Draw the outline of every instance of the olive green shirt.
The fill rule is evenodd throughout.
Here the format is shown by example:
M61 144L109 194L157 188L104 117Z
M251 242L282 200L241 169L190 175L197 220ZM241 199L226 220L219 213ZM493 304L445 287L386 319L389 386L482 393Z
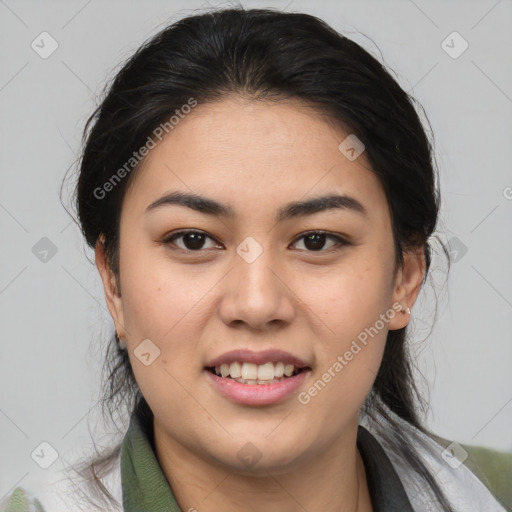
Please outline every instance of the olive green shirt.
M153 434L152 418L134 413L131 418L129 428L123 441L120 460L122 495L122 507L125 512L187 512L194 509L201 510L201 503L193 504L185 510L181 510L156 458ZM361 424L358 429L357 445L363 461L370 493L374 507L374 512L411 512L415 511L403 483L388 455L374 435ZM472 509L476 512L490 512L512 510L512 454L499 452L485 448L461 445L469 454L463 465L478 478L467 492L474 492L475 484L484 483L478 492L489 508L485 510ZM55 512L52 510L45 510L39 500L23 488L18 487L0 503L0 512ZM435 441L445 449L450 445L450 441L437 437ZM470 511L466 508L457 508L457 498L453 497L452 504L455 510Z

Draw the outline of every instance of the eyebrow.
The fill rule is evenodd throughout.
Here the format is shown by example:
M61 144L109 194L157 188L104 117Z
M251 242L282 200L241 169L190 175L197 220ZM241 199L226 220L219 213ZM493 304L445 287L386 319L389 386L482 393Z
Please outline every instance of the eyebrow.
M335 209L339 209L351 211L367 217L367 210L358 200L348 195L331 194L329 195L319 196L308 200L291 202L285 205L278 210L275 217L275 222L281 222L289 219L312 214L323 211ZM175 205L187 207L204 214L229 218L235 218L235 213L232 207L226 204L220 203L210 198L191 193L180 192L176 191L165 195L153 202L146 208L145 213L152 211L161 207Z

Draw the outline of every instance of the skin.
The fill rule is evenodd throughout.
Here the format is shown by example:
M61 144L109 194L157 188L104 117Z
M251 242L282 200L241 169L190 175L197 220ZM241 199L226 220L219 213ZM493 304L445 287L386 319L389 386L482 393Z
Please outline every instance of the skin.
M405 254L405 266L395 271L395 257L388 204L382 187L363 154L351 162L337 147L347 134L296 99L274 103L231 97L215 103L198 105L149 153L124 198L120 228L120 295L116 292L115 279L107 265L102 243L97 243L96 258L108 306L118 332L127 345L135 377L154 414L156 456L182 510L228 511L372 511L363 463L355 444L360 409L372 386L382 358L388 330L403 328L411 317L400 312L306 405L299 403L297 393L278 404L257 407L237 404L219 395L203 371L208 360L239 347L256 351L279 348L304 359L312 369L300 391L306 391L349 347L358 334L378 320L395 302L411 308L420 290L425 266L422 250ZM346 194L358 199L368 211L366 217L350 210L332 209L275 224L275 210L286 203L334 192ZM237 213L233 219L219 218L174 205L143 213L149 204L170 191L194 192L230 205ZM162 241L169 233L184 229L205 231L204 247L187 253L179 248L195 247L186 236L166 245ZM317 252L299 235L310 230L325 230L351 241L336 250L336 241L327 237ZM162 353L151 365L145 367L133 353L143 339L150 339ZM253 263L247 263L235 250L248 235L254 238L264 251ZM262 458L250 469L236 456L248 441L257 447Z

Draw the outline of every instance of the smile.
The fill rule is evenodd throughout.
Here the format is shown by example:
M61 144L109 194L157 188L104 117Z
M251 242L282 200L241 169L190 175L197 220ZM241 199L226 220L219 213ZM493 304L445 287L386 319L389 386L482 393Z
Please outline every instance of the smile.
M262 365L246 362L234 362L230 364L223 364L208 369L223 378L229 378L239 383L251 385L262 385L276 383L293 376L297 374L303 369L299 368L292 364L286 364L283 362L268 362Z
M243 379L243 377L234 378L228 374L222 377L221 368L210 367L205 369L204 373L209 383L217 394L239 405L254 406L260 406L276 404L282 402L300 391L306 378L312 372L309 367L295 368L290 364L292 371L290 377L283 373L282 377L276 377L282 369L280 362L276 363L266 363L260 366L250 363L235 363L234 374L237 375L238 364L241 375L245 364L249 365L244 375L255 376L255 369L259 373L261 367L265 367L262 371L264 376L270 376L272 371L273 378L265 379ZM229 373L232 365L228 365ZM287 370L290 374L290 366ZM223 368L225 374L227 369ZM221 373L219 376L216 370Z

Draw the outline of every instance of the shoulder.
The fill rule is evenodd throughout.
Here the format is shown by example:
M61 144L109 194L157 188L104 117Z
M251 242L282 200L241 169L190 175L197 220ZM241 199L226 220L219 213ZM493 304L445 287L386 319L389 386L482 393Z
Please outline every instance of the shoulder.
M0 512L46 512L41 503L31 492L21 487L17 487L11 494L6 496L0 503Z
M122 492L120 462L120 455L114 461L109 471L101 475L97 482L114 500L107 504L90 501L90 482L80 477L76 477L75 473L62 468L56 472L54 476L43 481L33 481L35 486L17 487L0 501L0 512L106 512L122 512Z
M456 466L462 464L469 469L496 498L502 504L509 510L512 510L512 453L508 452L503 452L480 446L469 445L452 441L436 436L435 441L444 448L444 458L450 465L450 460L453 460L452 465Z
M512 511L512 454L477 446L472 446L445 439L431 432L423 432L400 418L397 422L400 429L390 429L388 424L382 424L378 422L370 422L370 426L392 462L415 510L433 511L431 489L425 480L426 476L414 460L410 461L406 453L399 448L405 440L408 447L413 447L422 464L454 510L476 510L488 512L501 512Z

